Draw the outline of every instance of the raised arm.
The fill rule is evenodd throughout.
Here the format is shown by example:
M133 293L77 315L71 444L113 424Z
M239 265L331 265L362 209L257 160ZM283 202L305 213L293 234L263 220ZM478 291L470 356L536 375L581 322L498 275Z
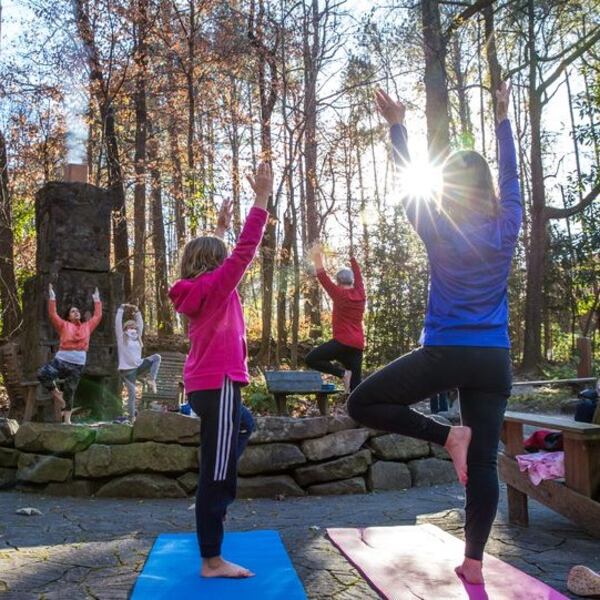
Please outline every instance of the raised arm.
M88 323L90 333L92 333L101 321L102 317L102 304L97 286L92 296L94 303L94 313Z
M60 334L64 326L65 322L58 314L56 308L56 297L53 288L52 284L49 284L48 314L51 322L56 331Z
M515 146L510 122L508 118L508 109L511 89L509 84L503 82L497 92L497 132L499 163L499 174L500 216L503 239L514 242L518 235L522 221L522 207Z
M142 336L144 327L144 323L143 319L142 314L138 307L136 306L134 314L134 318L139 335L140 339Z
M217 226L215 230L215 236L221 239L224 239L226 231L229 229L233 213L233 205L231 200L224 200L222 204L218 215L217 222Z
M328 275L324 266L322 249L320 243L315 243L310 249L310 254L314 265L317 278L320 283L330 297L334 300L338 297L338 288Z
M354 287L360 292L364 294L365 293L364 284L360 267L357 261L353 255L350 260L351 262L351 267L353 272L354 278Z
M258 167L255 177L248 177L250 184L256 195L255 202L248 215L238 241L232 253L215 272L215 293L227 295L233 291L239 284L252 260L261 241L268 214L266 208L269 197L272 191L273 179L269 163L261 162Z
M116 312L115 319L115 335L117 342L118 351L120 352L124 342L123 329L123 323L124 305L120 305Z
M392 155L396 171L397 184L401 187L402 170L410 168L410 158L407 141L407 131L404 123L406 108L402 102L393 100L387 93L380 89L376 92L375 100L378 111L384 118L390 128L390 134L392 145ZM408 219L419 235L425 240L427 237L433 223L433 213L430 207L418 202L409 196L402 193L401 199Z

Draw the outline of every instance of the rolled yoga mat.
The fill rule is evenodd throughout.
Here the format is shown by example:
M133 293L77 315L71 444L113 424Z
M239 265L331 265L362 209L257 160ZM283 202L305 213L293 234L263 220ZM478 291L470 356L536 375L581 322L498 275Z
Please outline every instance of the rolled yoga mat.
M156 540L134 587L130 600L184 600L188 599L217 600L238 600L242 598L266 600L306 600L306 594L289 558L278 533L270 530L256 530L258 531L226 533L223 545L223 556L228 560L242 565L256 573L255 577L244 579L209 579L200 577L200 558L196 534L186 533L160 534Z
M362 529L327 529L327 534L333 543L362 574L372 587L388 600L406 600L419 598L423 600L569 600L566 596L527 574L488 554L484 558L484 571L485 585L469 584L455 574L454 568L462 562L465 543L431 524L413 526L377 527Z

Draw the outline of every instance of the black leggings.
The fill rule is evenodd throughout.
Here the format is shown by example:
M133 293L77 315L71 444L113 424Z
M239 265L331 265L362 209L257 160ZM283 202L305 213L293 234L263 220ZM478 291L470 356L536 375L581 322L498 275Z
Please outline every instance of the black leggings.
M449 389L458 387L462 422L473 430L467 457L468 479L466 490L466 543L465 556L480 560L497 510L499 491L497 468L497 452L503 416L511 389L511 370L509 350L505 348L450 346L426 346L397 359L362 382L348 399L348 411L351 417L365 426L409 436L444 445L450 429L410 408L412 404Z
M241 384L225 378L222 389L195 391L188 394L188 401L194 411L201 419L201 438L200 473L196 496L196 515L197 533L201 556L205 558L220 556L223 537L223 519L230 504L234 501L236 494L238 460L243 452L254 429L254 421L251 414L241 403Z
M73 409L73 405L74 397L85 365L79 365L55 358L53 358L50 362L42 366L37 373L37 377L45 391L51 392L57 388L57 380L62 380L62 384L63 398L65 402L65 409L69 411Z
M332 340L321 345L309 352L305 359L306 364L312 369L339 377L344 377L344 370L348 370L352 372L350 384L350 389L352 390L357 387L361 380L363 350L345 345L335 340ZM335 360L342 364L344 368L332 363Z

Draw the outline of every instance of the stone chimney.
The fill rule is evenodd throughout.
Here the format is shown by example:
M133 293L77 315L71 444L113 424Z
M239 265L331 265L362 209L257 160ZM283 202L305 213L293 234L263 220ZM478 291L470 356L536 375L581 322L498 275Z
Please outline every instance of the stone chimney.
M88 183L88 166L85 164L69 163L65 165L63 178L65 182L73 182Z

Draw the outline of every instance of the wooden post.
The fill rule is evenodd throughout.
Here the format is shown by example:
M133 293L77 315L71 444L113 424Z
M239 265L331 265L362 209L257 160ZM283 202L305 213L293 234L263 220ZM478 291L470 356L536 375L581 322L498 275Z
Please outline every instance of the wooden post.
M527 527L529 523L528 518L528 499L527 495L507 483L507 495L509 519L509 523ZM506 447L506 455L513 460L516 455L524 453L523 436L523 425L520 423L505 421L503 425L503 435L502 437Z
M327 394L317 393L317 398L318 406L320 411L320 415L327 416L328 412L328 398Z
M275 393L274 395L276 403L277 411L278 416L287 416L287 411L286 394Z
M577 337L577 349L579 360L577 368L577 378L592 377L592 352L591 339L587 337Z

